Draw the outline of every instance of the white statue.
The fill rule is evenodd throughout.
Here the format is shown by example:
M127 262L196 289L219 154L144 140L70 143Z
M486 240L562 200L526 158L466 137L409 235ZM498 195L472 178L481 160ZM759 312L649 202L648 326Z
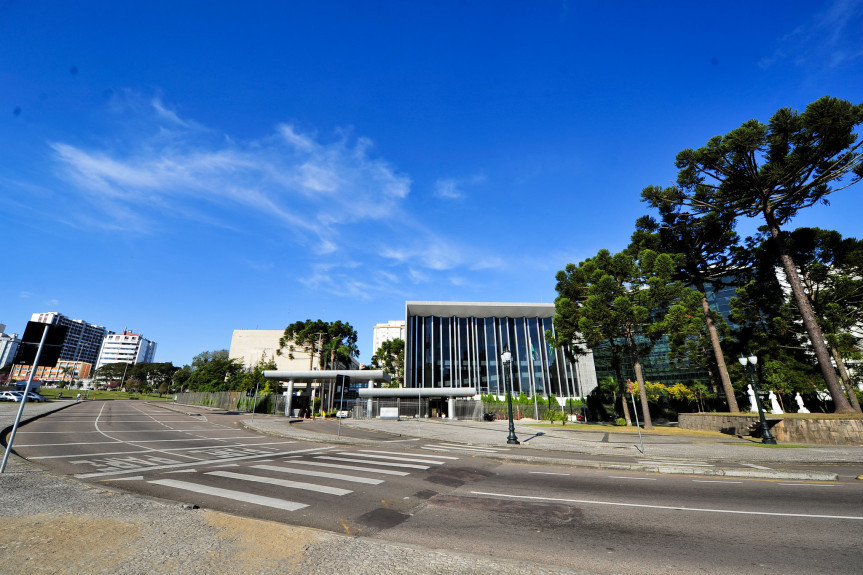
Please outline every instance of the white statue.
M802 398L799 392L795 395L795 400L798 406L798 413L811 413L805 406Z
M771 402L771 414L782 414L784 413L780 406L778 402L777 397L773 391L770 391L768 396Z
M749 411L753 412L757 412L758 410L755 393L751 384L747 384L747 391L750 403L750 409Z

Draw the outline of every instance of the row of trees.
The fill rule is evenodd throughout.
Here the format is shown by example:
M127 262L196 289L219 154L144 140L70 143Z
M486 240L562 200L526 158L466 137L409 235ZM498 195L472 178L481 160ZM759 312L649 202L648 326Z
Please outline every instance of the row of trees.
M631 357L647 428L651 427L642 364L645 351L661 337L668 337L674 359L684 359L707 367L723 392L730 412L739 411L725 353L756 353L763 357L762 377L770 377L768 365L775 366L774 380L804 379L810 387L826 387L839 414L860 410L844 360L857 354L853 329L863 323L863 251L857 239L844 239L836 232L805 228L790 233L782 228L802 209L817 203L827 204L827 195L857 183L863 176L863 152L854 130L863 120L863 106L827 96L809 105L802 114L786 108L778 111L767 125L752 119L726 135L713 137L703 148L680 151L675 164L679 171L676 185L668 187L649 186L642 191L642 200L658 213L638 219L629 247L617 254L604 250L577 265L571 264L557 274L555 327L560 344L583 340L590 346L608 345L621 391L625 381L620 370L621 353ZM730 284L738 288L731 317L734 330L709 305L710 293ZM739 217L763 218L761 233L742 242L734 230ZM793 299L788 300L774 270L780 265ZM812 378L810 352L820 373L819 382ZM628 406L623 402L624 417L630 423Z

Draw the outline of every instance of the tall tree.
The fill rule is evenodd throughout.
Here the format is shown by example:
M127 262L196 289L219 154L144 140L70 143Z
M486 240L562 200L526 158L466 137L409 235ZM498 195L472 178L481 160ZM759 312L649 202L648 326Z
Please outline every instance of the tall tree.
M623 392L617 349L619 344L631 358L640 393L645 429L652 428L641 358L647 349L662 335L662 325L652 315L665 313L681 295L683 287L672 279L675 268L673 258L667 254L658 254L651 250L644 250L635 257L633 249L613 255L603 248L594 258L588 259L576 266L569 264L565 270L558 272L556 289L560 295L556 300L555 329L564 339L557 343L570 345L581 337L591 348L606 342L611 348L613 362L618 375L618 384ZM629 414L624 400L624 415Z
M799 228L783 236L789 252L794 258L806 295L810 302L850 401L855 411L860 412L861 408L845 363L845 355L855 356L859 353L856 347L856 337L851 333L857 327L863 325L863 242L850 238L843 239L839 232L814 228ZM760 248L771 252L772 243L764 242Z
M700 149L685 149L677 155L675 166L679 169L676 194L663 200L688 205L696 212L714 212L763 218L777 251L826 384L833 398L836 412L849 413L854 411L844 394L830 360L830 355L811 305L806 295L794 261L782 237L782 227L802 209L818 203L826 203L829 194L857 183L863 176L863 151L854 130L863 120L863 106L827 96L808 105L803 114L786 107L777 111L767 125L752 119L724 136L716 136Z
M390 387L400 387L404 379L404 363L405 341L399 338L383 341L371 359L371 366L376 369L381 369L390 375L392 379Z
M636 231L633 235L632 242L643 248L651 248L664 253L679 254L677 278L694 287L701 296L699 303L702 309L701 317L706 329L719 378L730 413L740 412L738 406L721 345L718 324L724 322L723 318L710 308L707 286L716 292L733 279L733 271L739 267L735 257L738 237L734 230L735 216L712 211L698 217L684 210L681 204L666 198L675 198L676 192L674 188L662 188L651 186L642 191L642 199L660 212L659 222L648 215L636 221ZM682 335L684 331L675 331Z

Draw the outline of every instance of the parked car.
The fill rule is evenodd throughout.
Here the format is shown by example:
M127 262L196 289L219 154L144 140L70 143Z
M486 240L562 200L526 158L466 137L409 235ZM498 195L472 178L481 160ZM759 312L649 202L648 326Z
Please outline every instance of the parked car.
M22 400L23 392L15 391L5 391L0 394L0 401L13 401L18 402ZM41 402L47 401L45 397L39 394L32 392L28 392L26 401Z

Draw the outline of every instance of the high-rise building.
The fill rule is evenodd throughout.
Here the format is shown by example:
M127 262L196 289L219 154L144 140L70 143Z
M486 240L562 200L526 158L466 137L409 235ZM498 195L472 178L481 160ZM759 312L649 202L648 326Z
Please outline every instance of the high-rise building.
M4 332L6 327L4 324L0 324L0 368L1 368L10 363L12 363L15 357L20 341L17 334L8 334Z
M106 335L113 332L108 331L104 326L93 325L79 319L71 319L62 314L53 312L34 313L31 318L31 322L35 322L52 325L63 326L67 328L66 334L58 356L60 360L75 361L80 361L92 364L97 362L101 346Z
M405 340L406 336L406 324L404 320L392 320L384 323L374 325L373 339L372 354L375 354L382 344L386 341L397 339Z
M128 364L149 363L154 362L156 343L145 338L140 334L125 330L119 334L108 334L104 338L96 365L97 369L106 364L123 362Z

